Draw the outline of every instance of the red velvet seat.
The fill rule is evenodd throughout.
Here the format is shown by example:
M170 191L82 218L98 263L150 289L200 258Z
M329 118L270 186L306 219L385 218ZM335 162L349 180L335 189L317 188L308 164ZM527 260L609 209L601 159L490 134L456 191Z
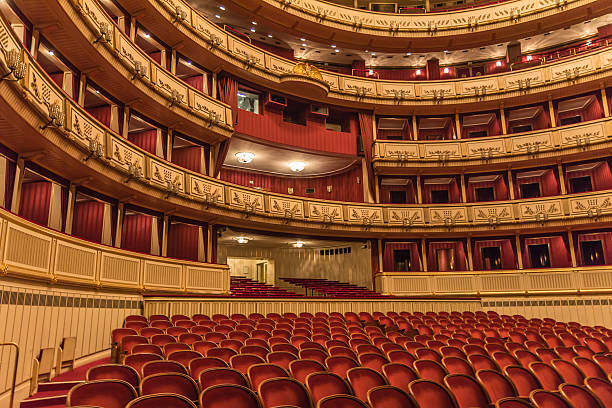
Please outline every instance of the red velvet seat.
M203 371L207 369L214 368L219 368L228 367L228 364L224 361L218 358L214 357L202 357L190 361L189 366L189 371L193 379L199 378L199 374Z
M164 355L167 356L177 351L191 350L191 348L188 344L173 342L175 343L169 343L163 346Z
M176 338L182 334L189 333L189 329L182 327L178 327L174 326L166 329L166 334L168 334Z
M348 381L352 388L356 397L363 401L367 401L367 394L370 389L387 384L386 379L377 371L364 367L356 367L348 370L346 374Z
M124 408L127 404L138 396L136 390L127 382L120 380L98 380L79 384L71 388L68 394L66 402L66 407L86 406L90 406L108 408Z
M513 383L506 377L497 371L491 370L480 370L476 373L476 377L487 392L492 402L494 403L505 398L514 398L519 396Z
M558 388L563 396L576 408L605 408L603 402L591 391L584 386L572 384L563 384Z
M400 363L412 366L412 365L416 359L412 354L407 351L403 350L395 350L388 352L387 356L390 361L396 363Z
M227 363L229 363L231 357L237 354L233 349L222 347L215 347L217 348L212 348L206 351L206 357L216 357L221 359Z
M418 376L412 367L404 364L398 363L388 363L382 367L383 374L384 374L389 384L402 390L409 393L409 389L408 387L409 383L419 378Z
M530 395L530 399L537 408L574 408L564 397L556 393L550 391L544 390L534 390Z
M230 360L230 366L235 369L244 374L248 372L249 367L255 364L260 364L265 363L265 360L259 356L252 354L239 354L231 357Z
M178 338L178 342L187 344L191 345L195 343L195 342L202 341L202 339L201 335L194 333L182 333L184 334L180 334Z
M422 379L419 380L416 380L410 383L409 388L413 397L419 406L427 408L431 407L440 408L459 408L452 394L442 385L433 381Z
M417 408L417 405L410 395L401 389L388 385L384 386L381 386L370 389L367 396L369 404L373 408Z
M154 361L148 362L143 365L141 369L142 378L146 377L150 375L162 373L177 373L188 374L188 371L185 365L175 361L162 360L160 361Z
M456 400L460 408L488 408L490 403L490 399L482 385L476 381L473 377L462 374L449 374L444 378L445 385L450 389Z
M300 359L305 359L314 360L320 362L321 364L325 364L325 361L328 356L327 352L325 351L313 349L303 349L305 350L300 350L298 355Z
M163 356L163 352L160 346L153 344L136 344L138 345L134 345L132 349L132 353L136 354L141 353L146 353L157 354L161 356Z
M366 353L358 355L358 360L361 366L373 369L379 372L382 372L382 366L390 362L385 357L380 354L376 353Z
M519 397L527 398L533 390L542 389L542 385L536 376L530 371L520 366L509 366L504 369L504 374L508 377L515 387Z
M139 321L128 321L124 323L125 328L132 329L139 331L144 328L148 327L148 323L147 322Z
M269 351L268 349L260 346L254 345L246 345L240 348L240 354L253 354L265 359Z
M513 397L505 398L498 401L495 405L496 408L533 408L534 406L529 402L524 399Z
M512 365L520 365L520 362L513 356L510 353L506 352L493 352L492 356L494 360L502 370L506 367Z
M177 327L181 327L189 329L195 326L197 326L197 323L191 320L179 320L175 322L175 326Z
M167 321L171 320L167 317L169 316L158 314L154 314L148 317L150 322L162 320L160 321Z
M317 408L369 408L368 405L355 397L350 395L331 395L321 400L317 406Z
M149 339L151 339L154 335L163 334L165 333L162 329L151 327L143 327L139 332L140 335Z
M483 369L501 371L498 364L490 357L487 355L473 354L468 356L468 360L472 365L473 369L476 371Z
M308 360L298 359L290 362L289 366L289 370L293 378L294 378L301 383L305 383L306 378L309 374L317 372L323 372L327 371L326 367L321 363L317 361L313 360Z
M463 358L457 357L444 357L441 364L445 367L449 374L463 374L468 375L474 377L474 370L468 361Z
M124 364L129 366L136 370L139 374L143 365L148 362L152 361L163 360L162 356L156 354L146 353L141 353L137 354L133 354L126 356L124 360Z
M326 364L330 372L334 373L338 375L343 378L346 378L346 372L350 369L359 366L358 362L350 357L342 356L331 356L326 359Z
M598 364L591 359L584 357L577 356L572 359L574 363L583 373L587 377L595 377L605 379L607 378L606 374Z
M413 365L420 378L430 380L438 383L443 384L444 377L448 374L448 371L440 364L432 360L416 360Z
M248 387L248 383L246 377L240 372L231 368L210 368L199 373L198 380L201 390L204 390L212 386L219 385L236 385Z
M314 404L317 404L321 400L329 396L337 394L351 394L350 390L346 382L336 374L325 372L310 373L306 378L305 383L311 395Z
M142 379L140 385L140 395L147 395L163 393L172 393L182 395L193 401L197 401L199 392L198 387L194 379L185 374L175 373L164 373L160 374L154 374Z
M175 394L156 394L152 395L148 395L142 396L131 401L125 408L158 408L162 407L167 408L196 408L195 404L184 396Z
M308 393L302 384L291 378L270 378L259 384L258 391L262 404L263 408L269 408L283 406L294 406L298 408L311 408L312 404L310 397Z
M261 408L257 395L252 391L245 387L234 385L216 385L203 390L199 399L200 403L200 407L205 408Z
M204 339L209 342L214 342L212 343L218 344L223 340L227 339L227 335L223 333L217 332L210 332L212 333L208 333L204 334Z
M542 362L535 362L530 364L530 369L535 375L538 379L542 385L543 389L551 391L556 391L560 385L564 382L563 379L555 369L551 366L546 363Z
M612 356L606 355L596 355L591 358L603 369L603 371L608 375L612 373Z
M250 338L244 341L245 346L256 346L264 348L269 351L269 345L267 341L268 340L256 338Z
M131 335L125 335L121 337L120 344L120 348L121 352L129 354L132 353L132 349L135 345L142 344L148 344L148 340L145 336Z
M180 363L186 367L189 366L190 361L194 359L203 357L201 353L191 350L181 350L170 353L166 358L171 361L175 361Z
M151 340L151 344L157 345L162 348L167 344L172 343L176 341L174 337L166 334L161 334L157 335L153 335L150 340Z
M257 390L260 384L264 381L271 378L289 377L288 372L284 368L274 364L266 363L261 364L257 364L253 365L248 369L247 373L251 386L255 390Z
M585 379L585 384L590 391L599 398L599 400L603 403L604 407L612 407L612 385L611 383L603 379L592 377Z
M277 343L279 344L275 344L271 345L271 351L276 352L288 352L293 354L297 356L299 353L299 349L293 345L288 343Z
M271 352L266 355L266 360L270 363L278 365L288 370L290 362L298 359L297 355L287 352Z
M140 380L138 372L130 366L121 364L102 364L91 368L87 371L86 376L87 381L104 380L110 379L115 380L121 380L127 382L135 388L137 388Z
M152 327L159 328L165 330L171 327L173 327L173 325L170 321L166 320L154 320L150 322L150 326Z
M557 359L559 360L552 360L551 364L555 370L559 373L565 383L573 384L578 385L583 385L585 377L584 373L574 364L568 361Z

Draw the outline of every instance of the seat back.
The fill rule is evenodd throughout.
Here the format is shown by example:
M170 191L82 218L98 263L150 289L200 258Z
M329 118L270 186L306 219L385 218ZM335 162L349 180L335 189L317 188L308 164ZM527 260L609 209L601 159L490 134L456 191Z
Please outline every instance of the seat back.
M417 404L421 407L452 408L459 408L452 394L442 385L433 381L422 379L412 381L409 386L410 391Z
M200 407L213 408L225 408L229 407L234 408L262 408L256 394L246 387L235 385L215 385L203 390L200 396Z
M498 401L495 406L497 408L533 408L532 404L523 399L515 397L511 397L509 398L505 398Z
M125 408L156 408L160 407L169 408L196 408L196 405L191 401L182 395L170 394L157 394L151 395L142 396L131 401Z
M588 389L593 392L594 396L595 394L603 404L604 407L612 407L612 385L606 380L598 378L593 377L585 379L585 383Z
M358 362L353 359L349 357L341 356L331 356L326 359L326 364L329 371L338 375L343 378L346 378L346 374L349 369L359 366Z
M448 373L444 367L440 364L432 360L416 360L413 365L418 374L421 379L425 379L433 381L438 383L443 384L444 378Z
M382 366L389 362L385 357L380 354L376 353L367 353L363 354L359 354L358 358L361 366L373 369L379 372L382 372Z
M322 372L326 371L326 367L318 361L312 360L295 360L290 362L289 366L289 370L293 378L294 378L301 383L305 383L305 380L308 375L315 372Z
M347 378L353 390L356 397L363 401L367 401L367 394L370 389L387 384L385 379L379 372L369 368L363 367L355 367L347 371Z
M255 364L265 363L265 360L259 356L252 354L238 354L230 358L230 366L243 374L247 373L249 367Z
M602 401L593 393L585 387L583 386L572 384L562 384L559 388L562 394L573 406L583 408L605 408Z
M119 364L104 364L90 368L87 372L86 377L87 381L102 380L112 379L113 380L122 380L137 388L139 384L140 379L137 371L130 366Z
M568 361L558 359L556 360L552 360L551 363L555 370L559 373L563 380L563 382L573 384L579 385L583 385L585 376L583 372L575 365Z
M90 382L82 383L72 387L68 393L66 404L67 407L85 406L97 406L107 408L124 408L129 402L137 397L137 391L128 383L121 380L96 380Z
M388 363L383 366L382 370L389 384L402 390L406 392L410 392L408 387L409 383L419 378L418 376L412 367L404 364L398 363Z
M237 352L232 349L224 347L215 347L217 348L212 348L206 351L206 357L216 357L221 359L227 363L229 363L231 357L237 354Z
M514 385L516 389L519 396L525 398L529 396L532 391L538 389L542 389L542 386L540 382L533 373L523 367L519 366L509 366L504 369L504 373L511 381Z
M410 395L401 389L388 385L384 386L381 386L370 389L367 397L368 401L372 408L395 408L399 407L404 408L417 408L416 404Z
M189 371L193 378L198 378L200 373L205 370L211 368L219 368L228 367L228 364L222 360L218 358L212 357L202 357L190 361L189 366Z
M135 369L139 373L140 373L143 365L148 362L153 361L158 361L163 359L161 355L156 354L146 353L140 353L136 354L131 354L125 357L124 364L129 366Z
M271 352L267 354L266 359L269 363L276 364L288 370L290 362L298 359L297 355L287 352Z
M238 385L248 387L248 383L245 376L237 370L230 368L212 368L204 370L200 373L198 378L201 390L204 390L211 386L220 385Z
M534 362L530 364L530 370L533 372L540 382L545 390L556 391L563 382L563 378L559 374L554 368L546 363L542 362Z
M545 390L535 390L530 394L530 399L537 408L575 408L570 405L565 398L553 392Z
M270 378L259 384L258 391L263 407L268 408L288 405L300 408L311 408L312 404L308 393L302 384L291 378Z
M186 366L176 361L161 360L163 361L154 361L148 362L143 365L141 369L142 379L150 375L162 373L177 373L188 374Z
M314 403L316 404L321 400L329 396L337 394L351 394L350 390L346 382L339 376L335 374L327 372L319 372L315 373L312 373L306 377L305 384L309 390Z
M190 361L199 358L203 357L201 353L191 350L181 350L170 353L166 358L171 361L175 361L180 363L186 367L189 366Z
M474 376L474 371L472 367L466 359L458 357L445 357L442 361L443 366L446 368L449 374L463 374L467 375Z
M579 368L586 377L607 378L606 374L599 365L589 358L578 356L573 358L574 364Z
M317 408L369 408L367 404L361 401L355 397L350 395L333 395L327 397L323 399L318 403Z
M489 397L483 387L472 377L462 374L448 374L444 380L446 386L450 389L458 403L459 407L464 408L488 408L490 403Z
M162 373L151 375L142 379L140 386L140 395L148 395L162 393L171 393L183 395L192 401L198 401L198 387L194 379L185 374L175 373Z
M476 372L476 377L487 392L490 398L493 403L505 398L514 398L518 396L517 390L507 377L496 371L492 370L480 370Z
M289 377L288 372L284 368L274 364L266 363L261 364L257 364L253 365L248 369L247 374L253 389L258 389L259 385L264 381L271 378Z

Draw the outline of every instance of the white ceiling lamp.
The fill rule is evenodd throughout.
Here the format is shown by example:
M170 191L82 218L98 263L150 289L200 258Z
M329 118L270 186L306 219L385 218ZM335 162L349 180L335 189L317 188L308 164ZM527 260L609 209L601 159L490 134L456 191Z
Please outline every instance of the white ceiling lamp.
M254 158L255 154L251 152L239 152L234 155L239 163L246 164L250 163Z
M292 161L294 162L290 162L289 165L290 169L295 172L299 172L303 171L306 165L307 164L301 161Z
M302 241L298 241L293 244L293 246L297 248L301 248L303 247L305 243Z
M240 236L241 237L236 237L234 238L238 244L247 244L249 242L249 238L248 237Z

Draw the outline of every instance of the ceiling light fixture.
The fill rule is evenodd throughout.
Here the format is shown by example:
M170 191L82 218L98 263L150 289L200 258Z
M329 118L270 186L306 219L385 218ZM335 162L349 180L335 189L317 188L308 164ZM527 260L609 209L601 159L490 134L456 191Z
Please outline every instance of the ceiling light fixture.
M257 25L257 22L256 21L252 21L252 22L253 25Z
M48 53L49 55L53 56L54 55L54 51L53 50L49 50Z
M150 38L150 34L149 33L145 33L144 36L145 38L149 39Z
M295 172L299 172L303 171L306 165L307 164L301 161L292 161L294 162L290 162L289 165L290 169Z
M239 152L235 154L235 156L239 163L246 164L250 163L254 158L255 154L251 152Z
M305 243L301 241L298 241L294 243L293 246L297 248L301 248L303 247Z
M496 61L496 65L497 67L501 67L502 66L502 62L500 61Z
M242 236L234 238L238 244L245 244L249 242L249 238L247 237Z
M448 67L445 67L443 70L444 73L447 74L448 74L450 70L449 69Z
M223 11L227 10L226 9L225 6L221 5L219 5L219 9Z
M273 35L271 34L266 35L269 37L267 38L273 38Z
M416 75L421 75L421 70L419 69L416 70Z

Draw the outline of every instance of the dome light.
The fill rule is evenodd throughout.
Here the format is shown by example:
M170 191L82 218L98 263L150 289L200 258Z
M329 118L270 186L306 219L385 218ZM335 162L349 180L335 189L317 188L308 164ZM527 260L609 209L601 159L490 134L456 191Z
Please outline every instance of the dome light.
M241 237L236 237L235 239L238 244L247 244L249 242L249 238L248 237L240 236Z
M289 163L289 166L293 172L299 172L303 171L306 165L307 164L301 161L295 161Z
M423 72L419 69L416 70L416 75L421 75L421 72Z
M303 247L305 243L302 241L298 241L293 244L293 246L297 248L301 248Z
M219 9L223 11L227 10L226 9L225 6L221 5L219 5Z
M500 61L496 61L496 67L500 67L502 66L502 62Z
M235 154L235 156L239 163L246 164L250 163L254 158L255 154L251 152L239 152Z
M446 75L447 74L449 73L449 68L447 67L445 67L443 71Z

